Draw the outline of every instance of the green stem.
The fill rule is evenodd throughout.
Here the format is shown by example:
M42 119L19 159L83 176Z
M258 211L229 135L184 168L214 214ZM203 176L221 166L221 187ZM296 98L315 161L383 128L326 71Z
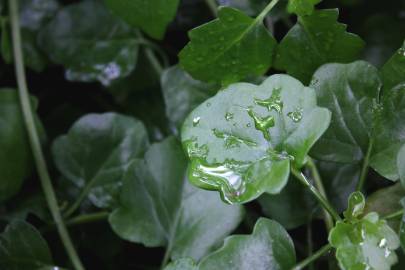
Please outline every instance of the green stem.
M313 262L330 250L332 247L329 243L321 248L311 256L299 263L293 268L290 270L301 270L305 268L305 267Z
M162 75L163 69L162 65L161 64L154 53L152 49L148 48L145 48L145 54L152 66L159 77ZM141 31L137 30L135 32L139 39L144 40L145 40L145 38L142 33Z
M71 226L85 224L99 221L104 220L109 217L109 212L106 212L102 211L104 212L99 212L88 214L86 214L80 215L71 219L67 221L66 220L66 225L69 226Z
M214 17L217 17L217 4L215 0L205 0L206 3L211 12Z
M390 214L387 215L382 218L385 219L387 220L390 219L394 219L402 217L404 214L404 209L400 209L402 210L399 210Z
M40 142L33 115L27 87L23 56L21 37L19 22L18 1L16 0L8 0L11 20L13 46L15 66L20 102L24 120L27 131L30 144L36 166L46 200L59 234L60 238L73 265L76 270L83 270L84 268L73 245L60 213L56 197L48 171L43 152L42 151Z
M338 221L342 219L341 218L334 208L331 205L327 199L311 184L304 174L297 170L293 168L292 167L291 171L294 176L304 185L309 188L309 189L326 211L332 216L334 220Z
M262 11L262 12L256 17L255 22L262 21L265 17L279 1L280 0L272 0Z
M80 206L83 201L87 196L91 189L94 183L94 180L91 180L83 189L79 195L74 203L65 211L63 215L65 219L71 216ZM93 179L95 179L94 177Z
M366 177L368 173L369 165L369 161L371 154L374 142L373 139L370 139L370 140L365 158L363 162L363 163L360 176L359 181L357 184L356 190L359 191L361 191L364 185Z
M309 156L307 166L311 171L315 184L316 187L319 191L322 196L327 200L328 200L326 192L320 175L315 163L313 161ZM329 231L333 228L334 224L333 220L330 214L324 209L323 208L324 216L324 220L328 231Z

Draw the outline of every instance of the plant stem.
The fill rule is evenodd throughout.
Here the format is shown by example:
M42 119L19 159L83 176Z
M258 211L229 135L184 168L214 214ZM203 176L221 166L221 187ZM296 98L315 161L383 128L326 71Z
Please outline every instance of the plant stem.
M262 21L265 17L279 1L280 0L272 0L262 11L262 12L256 17L255 22Z
M326 192L320 175L315 163L313 161L309 156L307 166L311 171L315 184L316 187L319 191L322 196L327 200L328 200ZM323 208L324 216L324 220L328 231L329 231L333 228L334 224L333 220L330 214L324 209Z
M364 185L366 177L368 173L369 163L369 161L371 154L374 142L373 138L372 140L371 138L370 140L365 158L363 162L363 163L360 176L359 181L357 184L356 191L361 191Z
M304 174L299 171L295 170L297 169L292 168L291 171L296 178L304 185L309 188L312 193L323 207L333 218L333 219L337 221L342 219L341 218L334 208L331 205L327 199L311 184Z
M8 0L11 21L13 46L15 66L19 95L20 103L26 128L27 130L30 144L37 170L46 199L49 208L58 231L60 237L68 255L73 265L76 270L83 270L84 268L78 256L62 218L59 210L56 197L48 171L43 152L42 151L40 142L33 115L27 87L23 56L19 20L18 0Z
M393 219L401 217L404 215L404 209L399 210L397 211L387 215L381 218L388 220L386 219Z
M158 76L160 77L163 71L163 68L153 51L153 50L149 48L145 48L145 54L151 64L155 70ZM141 40L145 40L145 38L140 30L136 30L135 32L139 39Z
M71 226L83 224L100 221L100 220L104 220L109 216L109 212L108 212L102 211L104 212L99 212L88 214L86 214L80 215L69 220L66 223L67 226Z
M290 270L299 270L303 269L308 265L319 258L320 257L330 250L332 247L329 243L321 248L311 256L305 259L299 263L293 268Z
M205 0L205 1L211 12L214 17L217 17L217 4L215 0Z

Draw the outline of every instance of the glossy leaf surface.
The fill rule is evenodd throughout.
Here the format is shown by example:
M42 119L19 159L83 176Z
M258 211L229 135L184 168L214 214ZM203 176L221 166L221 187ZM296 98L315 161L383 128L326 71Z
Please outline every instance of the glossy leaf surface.
M145 127L139 120L126 116L114 113L107 113L103 114L89 114L84 116L75 122L66 135L61 136L54 141L52 148L53 157L57 167L64 177L68 179L81 189L89 192L88 197L95 206L100 207L111 207L115 205L122 182L123 174L134 158L142 157L149 144Z
M249 17L238 10L228 7L221 7L218 11L218 18L208 23L194 29L189 32L190 41L179 54L181 66L196 79L208 82L217 82L226 85L235 82L248 76L259 76L264 74L268 70L272 63L273 53L276 41L266 29L263 24L263 19L260 15L255 19Z
M388 91L397 85L405 82L405 40L403 44L396 52L388 61L383 67L381 71L381 75L384 83L384 87L385 91Z
M37 230L31 225L23 221L14 221L7 226L5 230L0 236L0 265L1 269L15 270L38 269L42 267L46 267L52 265L52 257L48 245Z
M199 270L225 269L240 270L252 269L259 270L289 270L295 265L295 254L293 242L288 234L282 226L276 222L265 218L261 218L256 223L252 235L235 235L227 238L223 246L218 250L202 260L199 265Z
M364 61L358 61L348 64L327 64L318 69L313 76L310 86L316 90L318 104L331 110L332 114L331 124L328 129L313 148L310 154L319 159L336 162L353 163L357 163L362 161L366 154L372 134L373 120L373 111L380 94L381 83L378 71L376 68Z
M104 5L98 1L85 1L80 3L69 5L59 11L53 20L42 29L39 38L39 43L41 47L55 63L63 65L66 69L65 76L68 80L85 82L98 81L105 85L109 85L114 80L127 76L135 68L138 51L138 44L131 33L131 29L125 23L114 17Z
M287 8L289 12L294 13L301 16L304 15L310 15L313 13L314 9L314 5L315 5L322 1L323 0L289 0Z
M351 33L346 32L346 25L337 22L338 16L338 9L327 9L325 10L318 10L314 12L309 16L305 16L299 17L297 23L287 34L283 39L277 49L277 54L275 60L275 66L277 69L286 70L288 74L300 80L305 84L309 82L312 75L318 67L326 63L332 62L345 63L355 60L363 47L364 43L358 36Z
M172 258L191 257L197 260L205 255L237 226L242 217L243 209L239 206L230 206L224 203L212 193L195 188L189 184L185 177L187 162L180 145L175 138L171 137L162 142L152 145L147 152L144 159L133 164L126 175L120 199L120 207L111 214L109 220L114 231L121 237L129 241L141 243L149 247L166 246Z
M146 0L148 1L140 0L105 0L105 2L110 9L116 14L129 24L135 27L139 27L149 35L154 38L159 39L163 38L167 26L175 17L179 1L180 0Z
M203 103L192 112L185 121L182 131L182 141L191 161L189 172L190 179L195 185L208 189L220 191L223 199L230 203L242 203L255 199L264 192L274 194L279 193L286 184L289 176L290 166L301 167L305 161L306 156L311 147L328 127L330 120L330 112L326 109L317 106L315 93L313 89L305 87L297 80L287 75L273 75L258 86L246 83L240 83L231 85Z

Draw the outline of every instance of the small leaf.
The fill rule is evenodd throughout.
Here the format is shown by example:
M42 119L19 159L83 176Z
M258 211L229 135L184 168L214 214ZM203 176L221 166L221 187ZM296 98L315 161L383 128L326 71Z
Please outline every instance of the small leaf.
M170 121L177 126L181 125L189 113L196 107L208 98L212 96L219 88L219 86L212 84L208 84L194 79L184 71L177 66L166 69L163 73L161 79L161 86L166 108L166 115Z
M274 48L276 45L276 41L266 29L263 24L263 17L259 15L255 20L237 10L229 7L221 7L218 11L218 18L208 23L194 29L189 32L190 41L184 49L179 54L181 66L196 79L208 82L216 82L227 85L245 78L248 76L259 76L264 74L269 68L272 62Z
M223 203L212 193L198 189L189 185L185 178L187 163L180 144L171 136L162 142L152 145L145 155L144 160L136 161L129 169L125 177L124 184L120 198L120 206L110 216L109 221L114 231L122 238L137 243L141 243L149 247L166 246L172 259L190 257L197 260L205 255L237 226L242 219L243 209L239 206L230 206Z
M21 110L17 91L12 89L0 89L0 176L0 202L8 199L18 193L26 177L28 177L32 171L33 163L31 151ZM36 113L33 113L37 124L37 128L39 131L42 138L44 138L43 130ZM31 102L33 108L37 108L37 100L32 97Z
M259 270L290 270L294 265L296 260L294 246L290 237L283 227L276 222L265 218L260 218L257 222L251 235L235 235L228 237L222 247L202 260L199 265L199 270L225 269L240 270L252 269Z
M52 146L52 151L54 160L57 167L64 177L68 179L78 187L89 192L88 197L94 205L101 208L110 207L116 204L119 190L122 184L122 176L133 159L141 157L148 146L148 139L145 127L139 120L118 114L112 113L106 113L104 114L89 114L84 116L74 123L67 134L60 137L55 140Z
M191 165L189 171L189 178L195 185L208 189L220 191L224 200L230 203L243 203L253 200L265 192L276 194L280 192L287 183L291 163L298 168L302 166L311 147L328 127L330 120L330 112L326 109L318 107L316 103L315 91L302 85L299 81L287 75L273 75L258 86L246 83L242 83L231 85L203 103L192 112L185 121L182 131L182 142L191 160Z
M41 30L38 40L41 47L55 63L64 65L66 69L65 75L68 80L85 82L98 81L107 86L114 80L127 76L135 68L139 46L134 38L128 25L114 17L110 13L102 4L97 1L85 1L79 3L70 5L60 10L52 21Z
M106 5L115 13L132 26L139 27L149 35L154 38L159 39L163 38L167 25L174 19L179 2L179 0L146 0L148 1L140 0L105 0Z
M14 270L37 269L48 267L52 265L52 259L49 247L38 231L31 225L23 221L15 221L10 223L2 234L0 234L0 269Z
M397 234L387 225L385 220L379 219L378 214L371 212L361 219L355 219L350 221L350 223L338 221L336 225L331 231L329 237L329 241L333 247L337 248L336 256L339 262L340 267L345 270L358 269L370 269L389 270L397 261L397 257L394 251L399 247L399 240Z
M348 201L348 206L347 210L343 212L344 217L348 220L352 220L358 217L363 213L365 206L365 199L362 193L358 191L352 193L349 198Z
M310 86L316 90L319 105L327 108L332 111L332 119L331 124L328 129L311 151L311 155L319 159L328 161L350 163L358 163L362 161L366 155L372 133L374 105L378 99L380 94L381 83L377 69L368 63L363 61L358 61L348 64L327 64L318 69L313 76Z
M397 51L388 61L382 68L381 73L384 85L384 91L388 91L397 85L405 82L405 40L403 44Z
M298 17L298 22L287 34L283 39L277 49L277 54L275 60L275 66L277 69L286 70L288 74L300 80L304 83L308 83L312 75L317 68L326 63L333 62L343 63L355 60L364 46L364 42L356 35L346 32L346 25L337 22L338 14L338 9L315 10L310 16Z
M164 268L164 270L198 270L198 268L194 261L190 258L181 258L171 263Z
M315 5L322 1L323 0L289 0L287 8L290 13L294 13L300 16L306 15L310 15L313 13Z

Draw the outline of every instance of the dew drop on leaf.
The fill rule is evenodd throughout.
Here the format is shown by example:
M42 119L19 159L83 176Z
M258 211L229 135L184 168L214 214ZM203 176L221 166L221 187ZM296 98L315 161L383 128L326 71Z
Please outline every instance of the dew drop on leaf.
M274 117L272 116L263 117L263 118L256 115L252 109L248 109L248 113L250 117L254 120L255 126L256 129L262 132L265 139L269 141L270 139L270 135L268 129L272 127L274 127L275 124Z
M193 120L193 126L196 127L199 123L201 118L199 117L195 117Z
M296 123L301 121L302 117L302 109L300 108L296 108L294 111L290 112L289 111L287 115L293 122L297 122Z
M228 121L232 119L233 119L234 116L233 113L228 112L225 114L225 118L227 122Z

